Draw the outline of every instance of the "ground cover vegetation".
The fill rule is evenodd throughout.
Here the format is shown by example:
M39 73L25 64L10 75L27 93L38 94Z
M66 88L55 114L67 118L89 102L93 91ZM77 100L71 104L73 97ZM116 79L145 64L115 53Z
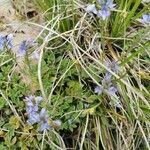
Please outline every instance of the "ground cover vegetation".
M38 24L34 19L37 15L34 11L28 14L28 18L22 13L21 15L25 22L40 29L40 33L36 39L29 39L21 41L18 47L13 43L13 33L5 35L0 34L0 150L15 150L19 149L26 150L65 150L69 149L80 150L150 150L150 55L150 2L138 0L53 0L36 0L32 3L42 12L44 19L42 24Z

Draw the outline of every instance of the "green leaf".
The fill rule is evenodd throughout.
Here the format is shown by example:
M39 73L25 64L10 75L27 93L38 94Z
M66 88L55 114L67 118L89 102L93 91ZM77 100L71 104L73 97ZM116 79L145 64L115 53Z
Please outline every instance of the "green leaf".
M0 144L0 150L8 150L8 148L2 144Z
M4 97L0 97L0 109L4 107L6 103L6 101L2 98Z

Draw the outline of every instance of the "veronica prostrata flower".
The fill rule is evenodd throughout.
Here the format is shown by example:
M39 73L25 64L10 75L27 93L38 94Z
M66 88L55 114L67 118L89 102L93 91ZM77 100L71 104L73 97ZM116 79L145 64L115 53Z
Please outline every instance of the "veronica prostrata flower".
M89 4L85 10L87 11L85 12L97 14L97 10L95 4Z
M111 85L108 89L108 94L112 96L115 96L118 91L118 90L115 86Z
M26 99L24 100L26 103L26 111L28 115L28 118L27 123L31 125L35 124L36 122L39 126L38 130L40 131L44 131L44 130L52 128L51 127L51 125L49 123L49 116L46 109L44 108L40 109L39 106L39 105L41 102L43 98L40 96L38 96L36 97L31 95L24 98ZM61 121L60 120L56 120L52 123L56 123L54 124L59 127L61 125Z
M60 121L62 120L54 120L53 123L55 127L60 127L62 122Z
M47 129L50 129L52 127L47 123L49 122L42 122L38 130L41 131L43 131Z
M107 19L110 15L111 13L109 9L106 5L103 5L101 9L101 10L98 11L97 15L98 17L102 17L103 20Z
M104 92L111 96L115 96L117 94L118 90L115 86L112 86L114 85L110 82L109 84L107 81L103 80L102 83L102 85L98 86L95 87L94 92L99 95L100 95Z
M108 18L110 15L112 10L115 8L116 4L113 4L113 0L98 0L99 4L101 5L101 9L99 10L98 11L95 5L96 4L89 4L85 10L86 10L86 12L90 13L94 13L95 14L99 17L100 17L104 20Z
M107 19L110 15L111 14L111 10L113 10L116 5L115 3L114 5L112 0L98 0L98 2L99 2L101 6L101 10L99 10L97 14L100 18L101 16L103 20Z
M48 122L49 117L45 108L42 108L39 115L40 117L40 124L39 131L44 131L46 129L52 128L51 127Z
M24 100L26 103L26 111L28 114L28 118L27 122L30 124L32 124L36 123L40 121L40 115L38 113L38 108L39 110L38 106L41 101L42 101L42 97L40 96L36 97L31 95L24 98L26 99Z
M107 67L112 71L117 74L118 74L120 70L120 66L119 66L118 62L114 61L110 62L107 62L105 63L106 67ZM107 70L104 77L106 81L110 81L112 77L112 74L108 71Z
M146 14L142 15L142 18L138 20L142 23L142 24L146 26L150 25L150 14Z
M24 56L29 48L31 48L37 45L37 43L35 41L31 40L25 40L23 41L22 41L19 47L19 51L18 52L20 56Z
M0 50L3 50L4 49L5 37L0 35Z
M30 112L28 115L28 118L27 123L32 125L36 123L40 122L40 117L38 113L33 111L34 112Z
M9 49L13 48L13 34L8 34L6 37L6 45Z
M109 94L111 96L115 96L117 94L118 90L113 84L112 81L112 74L108 71L106 71L104 77L100 86L96 86L94 90L95 93L99 95L103 93L103 92L107 92L107 94ZM113 61L112 62L108 62L104 64L109 68L109 69L115 73L119 73L120 69L120 67L118 63L119 62Z
M110 9L114 9L116 5L116 4L113 3L113 0L98 0L98 2L99 2L101 6L105 6L109 8Z
M3 50L5 46L6 47L10 49L13 47L13 34L9 34L5 36L0 35L0 50Z
M96 86L94 90L95 93L99 95L102 94L103 90L103 86L101 84L100 86Z
M34 51L31 55L31 59L35 60L39 60L40 57L40 53L36 51Z

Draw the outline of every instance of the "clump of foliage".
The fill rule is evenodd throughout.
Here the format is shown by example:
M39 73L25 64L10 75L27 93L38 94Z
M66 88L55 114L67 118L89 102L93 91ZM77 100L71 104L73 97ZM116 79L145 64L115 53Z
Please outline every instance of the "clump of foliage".
M27 40L21 42L17 52L14 52L13 38L12 34L0 37L0 100L0 110L1 114L0 119L0 149L8 149L14 150L19 148L27 150L30 149L50 149L54 150L61 149L83 149L87 150L98 149L110 150L117 149L149 149L150 135L149 125L150 113L149 91L150 87L148 83L150 81L149 70L149 49L150 45L149 41L150 23L149 11L150 4L145 2L131 0L127 1L111 0L79 1L53 0L51 1L47 0L43 1L35 0L36 3L44 13L46 21L44 25L40 25L30 22L28 23L42 28L38 40Z

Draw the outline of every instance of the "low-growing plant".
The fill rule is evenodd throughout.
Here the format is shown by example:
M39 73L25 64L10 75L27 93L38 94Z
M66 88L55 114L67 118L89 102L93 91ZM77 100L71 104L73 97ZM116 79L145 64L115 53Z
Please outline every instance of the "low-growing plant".
M0 110L1 114L0 119L0 149L26 149L45 149L59 150L74 149L97 150L102 149L107 150L122 149L126 150L150 149L150 129L149 124L150 114L149 91L150 87L148 83L150 79L149 72L149 31L150 24L149 13L149 3L134 0L122 1L117 0L73 1L60 0L47 1L34 1L40 7L44 14L46 22L44 26L31 22L27 23L42 29L36 41L32 40L21 41L17 52L14 52L13 38L11 34L0 36L0 43Z

